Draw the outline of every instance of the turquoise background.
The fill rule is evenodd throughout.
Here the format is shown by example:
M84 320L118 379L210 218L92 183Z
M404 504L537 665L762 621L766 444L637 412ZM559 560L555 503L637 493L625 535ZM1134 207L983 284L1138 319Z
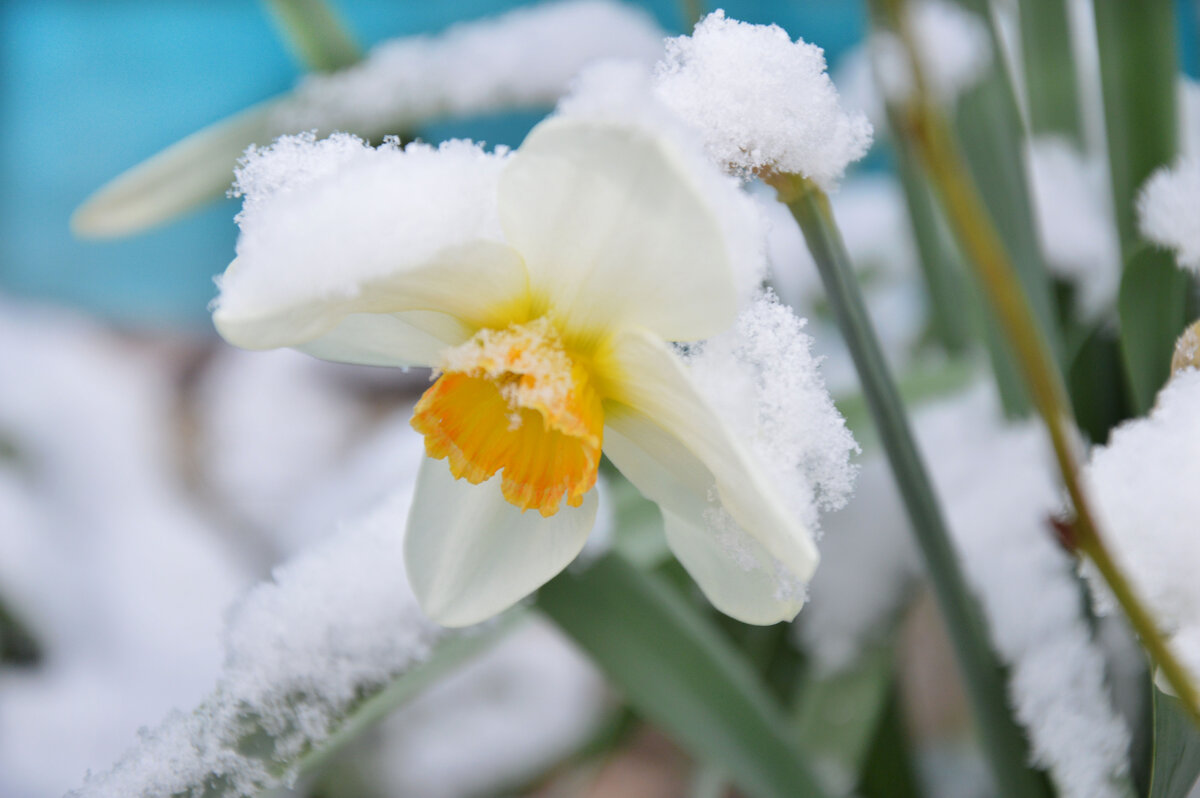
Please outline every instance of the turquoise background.
M193 216L134 239L98 242L74 240L66 226L71 211L91 192L117 174L199 128L291 86L300 73L262 5L248 0L32 0L0 3L0 181L0 291L75 305L128 325L209 327L207 305L215 293L212 279L230 260L236 233L232 218L238 206L232 201L218 203ZM364 44L415 32L439 30L454 21L497 13L520 3L475 1L419 2L412 0L344 0L335 4ZM839 52L859 37L860 3L810 0L784 3L748 2L726 4L730 14L753 21L778 21L790 30ZM462 135L516 146L538 115L440 124L423 131L427 138ZM655 2L648 6L668 32L677 32L681 23L674 2Z
M0 291L79 306L131 327L182 326L208 330L207 305L215 293L212 277L222 271L234 250L236 202L224 201L177 223L133 239L105 242L73 240L66 226L70 213L88 194L117 174L199 128L292 86L300 73L261 4L244 0L27 0L0 2L0 233ZM778 22L792 34L824 46L831 62L862 36L863 8L860 0L747 1L722 3L731 16L755 22ZM365 46L398 35L439 30L454 21L497 13L521 3L473 1L419 2L412 0L344 0L336 5ZM422 131L430 140L457 135L516 145L538 114L440 123ZM1186 65L1193 75L1198 73L1196 1L1181 0ZM680 32L679 3L658 0L644 3L668 32Z

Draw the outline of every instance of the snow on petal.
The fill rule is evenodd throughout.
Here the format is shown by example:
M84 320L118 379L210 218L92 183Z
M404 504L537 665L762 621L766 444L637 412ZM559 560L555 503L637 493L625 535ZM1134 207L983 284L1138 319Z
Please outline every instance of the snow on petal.
M680 462L690 475L688 485L707 479L703 492L713 514L708 521L730 534L729 555L737 560L737 536L744 533L761 545L800 589L810 578L819 558L809 528L786 505L774 483L734 429L716 415L675 354L651 335L628 329L614 339L611 351L603 355L607 374L620 374L620 382L613 385L612 401L628 408L628 412L618 412L618 408L606 409L606 421L613 429L645 447L655 441L641 429L627 424L628 419L647 421L662 430L661 440L679 442L692 457L690 461L672 454L679 450L672 446L670 451L648 451L649 456ZM696 461L709 473L697 476Z
M702 134L711 158L745 174L767 170L800 174L827 188L834 186L850 163L862 157L870 146L872 130L865 116L847 114L840 106L837 92L827 74L823 50L801 40L793 42L787 32L775 25L753 25L728 18L719 10L699 21L692 35L668 39L666 56L657 71L657 91L664 103Z
M860 450L825 387L804 328L805 322L768 292L744 311L730 330L688 351L684 357L691 379L719 417L745 442L770 476L795 516L813 531L819 528L818 512L841 509L852 492L856 470L849 457Z
M1179 266L1200 274L1200 155L1182 157L1171 167L1160 168L1146 182L1138 195L1137 208L1140 229L1145 237L1160 246L1174 250Z
M258 349L305 343L329 331L350 312L444 311L469 323L483 323L496 305L523 299L526 279L520 259L503 244L496 206L496 184L507 155L486 153L476 145L454 140L436 148L423 144L371 146L344 133L319 141L309 134L284 138L268 149L250 149L238 175L237 191L245 197L236 259L219 281L221 289L214 313L218 327L237 344ZM463 293L461 284L471 284L476 290Z

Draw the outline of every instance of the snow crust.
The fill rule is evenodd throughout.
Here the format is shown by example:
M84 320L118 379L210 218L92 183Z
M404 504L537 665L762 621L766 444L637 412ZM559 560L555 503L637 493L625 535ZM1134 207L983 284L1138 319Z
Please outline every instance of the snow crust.
M701 132L711 158L743 174L771 171L801 174L827 189L835 185L850 163L862 157L870 146L872 130L864 115L847 114L840 105L836 89L827 75L823 49L800 40L793 41L787 32L775 25L754 25L727 18L722 11L714 11L698 23L692 35L668 39L665 59L657 67L657 93L674 113Z
M1142 234L1152 242L1174 251L1179 266L1200 275L1200 155L1182 156L1173 166L1160 168L1149 178L1140 191L1137 202L1138 221Z
M346 130L372 137L400 133L430 119L483 114L514 108L550 107L566 90L571 79L590 61L607 57L631 58L649 65L661 54L663 33L646 11L610 0L573 0L518 8L495 18L459 23L441 33L393 40L378 45L363 62L337 73L307 76L275 114L277 130Z

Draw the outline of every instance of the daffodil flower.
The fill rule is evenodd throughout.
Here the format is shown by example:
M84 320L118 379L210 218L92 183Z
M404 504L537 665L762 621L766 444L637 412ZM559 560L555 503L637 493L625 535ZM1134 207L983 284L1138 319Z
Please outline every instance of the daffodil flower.
M743 622L765 624L795 617L818 557L810 534L786 508L747 446L721 421L692 382L670 343L702 340L729 328L738 312L734 270L716 209L668 140L639 128L553 117L535 128L518 151L499 164L494 197L498 232L440 247L384 241L385 249L360 247L361 229L322 232L321 204L307 199L327 176L307 176L308 184L283 187L263 201L291 208L281 234L248 241L246 217L238 256L223 278L214 322L228 341L251 349L290 345L324 358L360 363L432 366L435 380L417 404L411 424L425 437L427 458L420 471L406 535L406 569L420 604L432 618L450 627L475 623L509 607L557 574L579 554L597 516L596 481L602 452L662 511L668 544L715 606ZM378 263L359 269L333 259L319 275L262 265L275 255L270 240L294 244L297 259L310 258L307 240L341 236ZM376 202L362 211L339 209L352 229L364 213L380 213ZM425 205L457 202L461 194L430 195ZM329 277L347 270L354 275L347 286ZM266 213L248 203L245 217ZM413 204L413 213L435 212Z

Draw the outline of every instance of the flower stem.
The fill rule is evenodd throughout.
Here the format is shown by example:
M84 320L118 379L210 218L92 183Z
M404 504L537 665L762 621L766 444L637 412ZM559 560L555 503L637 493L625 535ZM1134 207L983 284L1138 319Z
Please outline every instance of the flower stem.
M323 0L265 0L277 24L296 54L308 69L318 72L333 72L355 64L363 58L361 51L335 11Z
M928 92L901 7L896 14L896 25L907 50L915 89L909 102L902 132L918 152L939 194L946 216L986 293L1051 438L1058 465L1076 512L1073 528L1077 549L1092 560L1129 618L1143 644L1196 721L1200 725L1200 695L1166 643L1148 610L1114 561L1100 533L1095 513L1081 482L1081 449L1071 406L1060 373L1018 281L1014 267L972 181L948 125Z
M983 747L1002 795L1019 798L1050 795L1043 776L1029 768L1026 742L1009 709L1003 670L989 645L981 609L969 590L928 475L913 438L900 396L887 366L852 271L851 263L825 194L812 182L795 175L777 175L767 178L800 225L857 368L868 403L922 552L979 724Z

